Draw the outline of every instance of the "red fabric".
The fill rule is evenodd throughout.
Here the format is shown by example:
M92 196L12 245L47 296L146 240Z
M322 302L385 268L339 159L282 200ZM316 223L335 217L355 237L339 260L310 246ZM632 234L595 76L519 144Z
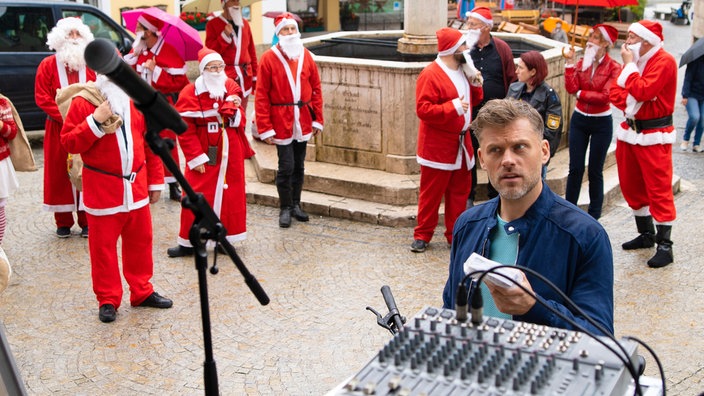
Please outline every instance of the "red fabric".
M293 93L286 72L286 67L288 67L295 81L297 62L288 60L287 64L283 63L273 49L269 49L261 57L257 84L259 89L255 99L255 108L257 128L262 140L272 135L283 144L289 144L293 136L294 116L294 106L273 106L273 104L293 103ZM304 102L311 102L300 110L300 125L304 141L310 139L313 126L312 110L317 124L324 125L323 114L323 102L320 78L317 67L309 51L304 48L304 53L299 60L304 62L300 77L301 85L300 89L301 93L300 100Z
M14 139L18 131L17 125L14 120L11 106L9 101L5 99L0 99L0 120L4 124L0 128L0 161L10 156L9 141Z
M454 47L464 36L459 30L446 27L436 30L436 34L438 43L438 52L446 51Z
M96 107L81 97L75 97L71 105L61 135L61 142L68 152L81 154L84 164L112 174L108 175L83 167L83 198L86 211L94 215L103 215L118 212L126 212L148 205L148 191L150 186L155 190L163 186L163 169L161 161L147 146L144 140L146 128L142 114L132 107L129 121L125 118L125 132L130 139L125 145L122 131L98 137L91 129L86 118L94 112ZM113 175L126 175L136 171L136 178L132 184L128 180ZM131 162L131 167L126 168Z
M444 197L445 204L444 208L445 238L448 243L452 243L452 233L456 220L466 208L467 199L472 185L472 175L465 165L454 171L447 171L421 166L421 174L417 221L417 225L414 229L414 239L420 239L430 243L435 229L438 224L439 216L438 212L441 201Z
M206 25L206 35L205 46L218 52L222 57L226 65L225 70L228 76L237 82L246 94L253 88L253 79L257 79L258 71L258 66L257 55L255 46L249 23L245 20L243 20L244 25L239 28L239 35L241 38L241 45L239 59L237 56L237 48L238 36L232 37L226 37L223 32L229 22L222 15L209 21ZM247 65L246 69L247 73L243 73L244 81L238 81L238 76L234 65Z
M149 83L156 90L165 94L178 93L189 81L186 75L186 64L174 47L168 43L160 41L150 50L143 51L139 54L135 54L133 49L125 59L130 59L136 55L136 61L131 65L135 70L139 71L144 63L149 60L154 59L156 63L154 74L158 73L158 77ZM152 52L153 49L157 52Z
M153 293L153 287L150 281L153 275L152 232L152 222L149 205L135 210L106 216L88 215L88 222L90 229L88 244L91 261L91 272L93 284L93 289L99 305L108 304L114 305L116 309L120 307L123 293L116 248L119 237L121 240L122 272L129 286L131 305L137 306Z
M60 139L60 133L63 121L55 101L56 90L61 88L55 55L43 59L38 68L35 83L35 102L48 116L45 126L44 143L44 209L54 212L71 212L76 210L77 199L74 195L74 190L67 173L67 160L68 154L61 144ZM69 84L79 82L79 73L71 72L67 74ZM86 68L86 81L95 81L95 72Z
M221 130L217 133L208 133L208 123L219 123L213 111L234 114L223 101L216 101L210 98L208 91L196 96L195 89L197 83L192 83L185 87L179 97L176 107L188 125L187 131L178 137L187 164L185 172L185 177L195 191L202 193L207 201L218 215L227 231L227 237L230 242L244 239L246 235L246 203L244 169L244 159L253 154L244 134L246 121L243 109L237 109L241 115L238 125L231 125L228 118L224 118L225 135ZM188 242L189 232L194 218L191 210L183 209L181 213L181 224L179 234L179 244L186 246L192 245ZM241 95L241 90L235 82L228 78L226 97L230 95ZM207 165L208 148L217 145L217 158L216 165ZM229 147L224 179L220 177L223 160L222 152L226 140ZM191 169L205 162L205 173L196 172ZM217 193L222 194L222 199L219 205L214 201Z
M431 161L446 164L455 164L460 149L460 135L465 124L465 117L457 113L453 100L460 98L457 90L449 77L439 65L435 60L422 71L417 80L416 91L416 113L420 120L417 148L418 157ZM483 95L482 86L470 86L470 107L475 104L481 102ZM473 153L471 140L468 136L464 141L464 145L469 153Z
M592 68L582 71L583 60L579 60L575 66L565 68L565 85L567 92L574 95L581 90L577 101L576 108L587 114L596 114L604 112L610 109L609 94L612 84L615 84L615 80L621 72L621 65L611 58L606 54L603 60L598 65L592 76Z
M517 77L515 71L516 68L512 52L510 48L506 42L499 38L492 36L492 40L497 51L501 59L502 65L505 90L507 94L510 84L517 80Z
M74 225L74 217L72 212L54 212L54 217L57 228L62 227L66 227L70 228ZM83 228L88 225L87 220L86 212L82 210L76 212L77 221L75 223L77 223L79 227Z

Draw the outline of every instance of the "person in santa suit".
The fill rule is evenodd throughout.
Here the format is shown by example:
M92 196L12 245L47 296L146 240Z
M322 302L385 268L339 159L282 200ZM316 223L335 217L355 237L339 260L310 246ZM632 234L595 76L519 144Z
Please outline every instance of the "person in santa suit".
M57 89L64 88L75 83L82 83L95 80L95 72L87 67L83 56L85 48L94 38L89 28L79 18L70 17L59 20L47 37L47 46L57 52L42 60L37 70L35 82L35 102L47 115L44 139L44 195L43 209L54 213L57 230L56 235L61 238L69 238L74 221L73 212L77 212L77 222L81 230L81 237L88 237L88 225L79 194L70 181L67 170L68 154L60 143L60 132L64 121L55 100Z
M153 234L149 204L158 201L163 184L163 169L161 161L147 146L144 140L146 125L144 117L133 105L126 94L104 76L99 75L94 85L86 84L85 91L99 89L99 94L73 96L60 137L61 143L69 153L81 154L84 163L83 174L83 190L84 202L91 231L88 241L93 288L99 304L99 319L103 322L113 322L122 300L123 290L117 248L118 239L121 238L122 271L130 290L130 305L135 306L161 308L170 308L173 302L155 292L150 280L153 274L152 238ZM89 101L86 97L106 99L100 104Z
M246 140L244 129L246 123L244 110L241 106L242 100L242 89L224 73L225 65L222 56L210 48L203 48L199 53L199 69L202 75L182 90L175 106L188 126L187 131L179 136L179 141L186 160L185 178L196 192L202 193L220 219L227 232L226 238L231 243L246 239L246 206L244 160L254 154ZM177 246L167 250L168 257L179 257L193 254L194 250L189 238L189 233L194 220L194 214L189 209L182 209Z
M136 28L136 35L135 44L131 52L125 56L124 60L136 70L138 74L156 90L165 95L170 104L174 104L178 98L178 94L189 82L187 75L187 66L176 49L162 38L160 33L164 23L151 15L143 14L138 17ZM169 186L169 198L176 201L180 201L181 193L177 182L168 169L164 166L165 180ZM159 133L162 138L171 139L174 143L171 154L176 163L180 167L178 149L176 142L176 134L169 130L164 130Z
M276 145L278 157L278 168L275 180L280 203L279 227L290 228L292 216L299 221L308 221L310 216L301 209L300 203L304 177L304 164L307 142L322 131L324 122L323 117L323 102L320 79L317 67L310 52L303 46L295 17L289 13L283 13L275 18L275 30L279 40L278 44L272 47L261 56L259 67L258 93L255 99L256 124L261 140L267 143Z
M646 263L652 268L663 267L673 262L671 233L672 225L676 218L676 211L671 184L673 174L672 145L677 139L672 117L675 104L677 77L677 64L673 56L663 49L662 26L658 22L643 20L630 25L627 40L620 50L624 66L610 90L611 103L624 112L626 119L616 129L617 144L616 157L620 184L624 198L634 213L639 236L623 244L623 250L650 248L657 244L656 254Z
M438 40L438 57L419 74L416 87L416 113L420 120L417 145L417 161L420 165L420 187L418 203L417 225L414 230L414 240L411 246L411 251L418 253L425 251L432 237L438 222L438 211L444 196L445 237L448 243L452 243L452 232L455 221L464 210L472 183L472 175L471 170L475 162L471 139L468 133L472 119L472 106L482 100L483 94L481 73L474 67L470 52L465 42L466 36L456 29L442 28L435 32Z
M218 52L222 57L226 65L225 71L228 77L236 81L243 91L242 108L246 110L249 96L256 88L258 67L256 50L249 22L243 18L240 0L222 0L223 11L219 16L212 19L206 24L206 33L205 46Z

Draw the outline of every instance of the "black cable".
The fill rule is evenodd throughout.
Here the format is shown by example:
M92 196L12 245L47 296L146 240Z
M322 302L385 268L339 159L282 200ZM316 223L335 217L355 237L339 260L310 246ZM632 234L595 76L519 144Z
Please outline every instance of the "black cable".
M661 380L662 388L662 396L666 396L666 386L664 370L660 360L652 348L647 344L643 341L635 337L631 336L625 336L625 338L636 342L644 347L648 351L655 361L658 367L659 372Z

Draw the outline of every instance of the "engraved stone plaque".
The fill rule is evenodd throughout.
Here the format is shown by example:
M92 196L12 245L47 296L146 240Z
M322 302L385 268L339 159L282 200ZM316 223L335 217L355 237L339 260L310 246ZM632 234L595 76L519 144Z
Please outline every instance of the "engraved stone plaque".
M339 83L323 82L322 86L324 103L325 130L322 136L324 145L341 148L375 152L381 152L382 148L381 123L381 89L377 87L370 87L343 85Z

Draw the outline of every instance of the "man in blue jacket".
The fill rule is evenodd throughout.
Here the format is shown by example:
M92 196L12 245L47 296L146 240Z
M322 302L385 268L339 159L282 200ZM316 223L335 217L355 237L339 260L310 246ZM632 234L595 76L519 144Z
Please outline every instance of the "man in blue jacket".
M599 326L590 325L585 317L571 310L559 295L536 277L527 272L523 274L522 285L537 295L539 299L562 313L589 331L598 334L613 333L613 258L609 238L602 226L585 212L553 193L542 180L541 168L550 158L549 142L543 139L543 122L539 114L529 104L511 99L498 99L490 101L481 109L472 125L479 142L478 160L500 195L486 203L469 209L460 216L454 228L448 281L443 292L444 307L455 309L457 289L465 275L464 263L473 251L502 264L523 266L536 271L551 281ZM560 318L518 287L503 288L484 282L482 289L485 315L575 330L574 326Z

